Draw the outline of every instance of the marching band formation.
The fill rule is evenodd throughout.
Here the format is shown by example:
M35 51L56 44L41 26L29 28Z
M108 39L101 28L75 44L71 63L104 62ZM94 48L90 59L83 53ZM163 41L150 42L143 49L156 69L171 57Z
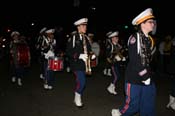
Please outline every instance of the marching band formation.
M111 31L106 34L105 51L105 62L106 64L103 71L103 74L111 77L111 81L106 89L110 94L117 95L117 90L116 85L118 84L121 77L121 64L126 64L125 77L125 95L126 97L123 106L115 109L112 109L111 114L113 116L132 116L136 113L138 113L142 116L155 116L155 104L156 88L153 80L152 79L152 71L150 65L156 50L155 42L150 33L154 30L155 24L154 25L155 19L152 9L150 7L144 11L140 13L137 17L133 19L132 24L137 27L137 31L130 36L128 40L127 47L124 47L120 42L120 32L116 30L115 31ZM74 103L76 107L81 108L84 106L82 99L86 84L86 76L93 76L93 69L99 65L100 61L100 53L101 47L99 43L95 41L93 33L87 33L88 25L88 18L80 18L74 22L74 26L76 27L76 31L72 32L67 40L65 53L59 53L56 47L57 43L55 36L55 29L45 27L40 30L36 43L35 47L38 54L38 58L40 65L40 77L43 82L43 88L51 91L54 87L54 71L61 71L67 67L67 73L71 71L74 75L76 84L74 92ZM31 63L31 51L24 37L17 31L13 31L11 34L10 52L11 76L12 82L17 82L19 86L23 86L22 81L25 69L30 67ZM175 111L175 96L171 96L171 103L169 103L168 107L172 107Z

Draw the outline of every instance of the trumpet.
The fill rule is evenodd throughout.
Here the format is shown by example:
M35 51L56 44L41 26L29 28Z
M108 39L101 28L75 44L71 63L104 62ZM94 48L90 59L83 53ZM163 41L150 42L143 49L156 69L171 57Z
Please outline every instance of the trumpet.
M91 59L91 58L88 54L88 58L85 63L86 67L86 73L87 75L91 75L92 74L91 63L90 65Z
M107 61L110 63L114 63L120 61L125 61L126 59L123 54L123 51L121 50L116 50L112 53L111 57L107 58Z
M89 54L88 53L87 48L86 40L83 34L83 45L84 53L87 54L88 54L88 56L87 60L85 62L85 70L87 75L91 75L92 73L91 64L90 63L91 59L91 55Z
M92 74L92 70L91 65L92 55L96 55L92 52L91 51L88 55L88 58L85 64L86 64L86 73L87 75L91 75Z

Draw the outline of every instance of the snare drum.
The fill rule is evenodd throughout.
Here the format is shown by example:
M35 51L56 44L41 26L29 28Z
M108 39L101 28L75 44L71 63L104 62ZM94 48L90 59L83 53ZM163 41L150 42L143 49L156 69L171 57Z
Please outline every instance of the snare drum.
M63 58L61 57L50 57L48 60L48 69L54 71L62 71L63 69Z

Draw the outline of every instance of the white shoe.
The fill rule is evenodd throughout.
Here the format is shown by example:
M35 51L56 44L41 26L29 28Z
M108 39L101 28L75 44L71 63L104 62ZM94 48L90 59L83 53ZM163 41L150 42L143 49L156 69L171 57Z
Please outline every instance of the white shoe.
M170 106L175 112L175 102L173 102Z
M108 73L107 76L111 77L113 75L110 73Z
M44 84L44 89L48 89L49 88L48 84Z
M74 102L77 107L81 107L82 105L81 99L81 95L79 93L75 92L75 95Z
M109 93L116 95L117 93L115 90L115 86L112 82L108 87L107 89Z
M107 76L112 76L111 71L111 69L108 69L107 74Z
M67 67L66 70L68 72L70 72L70 67Z
M175 104L175 97L174 97L170 95L169 98L169 102L166 107L169 108L174 102Z
M13 75L12 80L13 83L16 82L16 77L14 76Z
M50 90L54 88L52 86L48 86L49 91Z
M111 83L107 88L108 92L112 94L113 94L113 84Z
M121 116L121 114L119 110L120 109L112 109L111 113L112 115L113 116Z
M107 75L107 71L106 67L103 71L103 74L106 75Z
M43 79L44 79L44 78L43 74L40 74L40 78Z
M18 78L18 85L21 86L22 86L22 83L20 78Z

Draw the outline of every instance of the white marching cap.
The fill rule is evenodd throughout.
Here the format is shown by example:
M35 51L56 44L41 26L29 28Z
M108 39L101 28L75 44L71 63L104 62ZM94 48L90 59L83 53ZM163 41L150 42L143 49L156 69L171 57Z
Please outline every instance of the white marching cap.
M119 35L119 32L117 31L113 32L107 36L109 37L107 38L111 38Z
M19 35L21 34L17 31L13 31L11 34L11 38L12 37L15 35Z
M47 30L47 28L45 27L40 30L40 34Z
M55 31L55 29L50 29L46 31L47 35L49 33L54 33Z
M106 33L107 38L111 33L112 35L112 31L110 31Z
M82 18L74 22L74 25L77 26L83 24L87 24L88 20L87 18Z
M153 11L152 8L148 8L142 12L132 20L132 24L134 25L138 25L148 19L155 18L153 15Z

